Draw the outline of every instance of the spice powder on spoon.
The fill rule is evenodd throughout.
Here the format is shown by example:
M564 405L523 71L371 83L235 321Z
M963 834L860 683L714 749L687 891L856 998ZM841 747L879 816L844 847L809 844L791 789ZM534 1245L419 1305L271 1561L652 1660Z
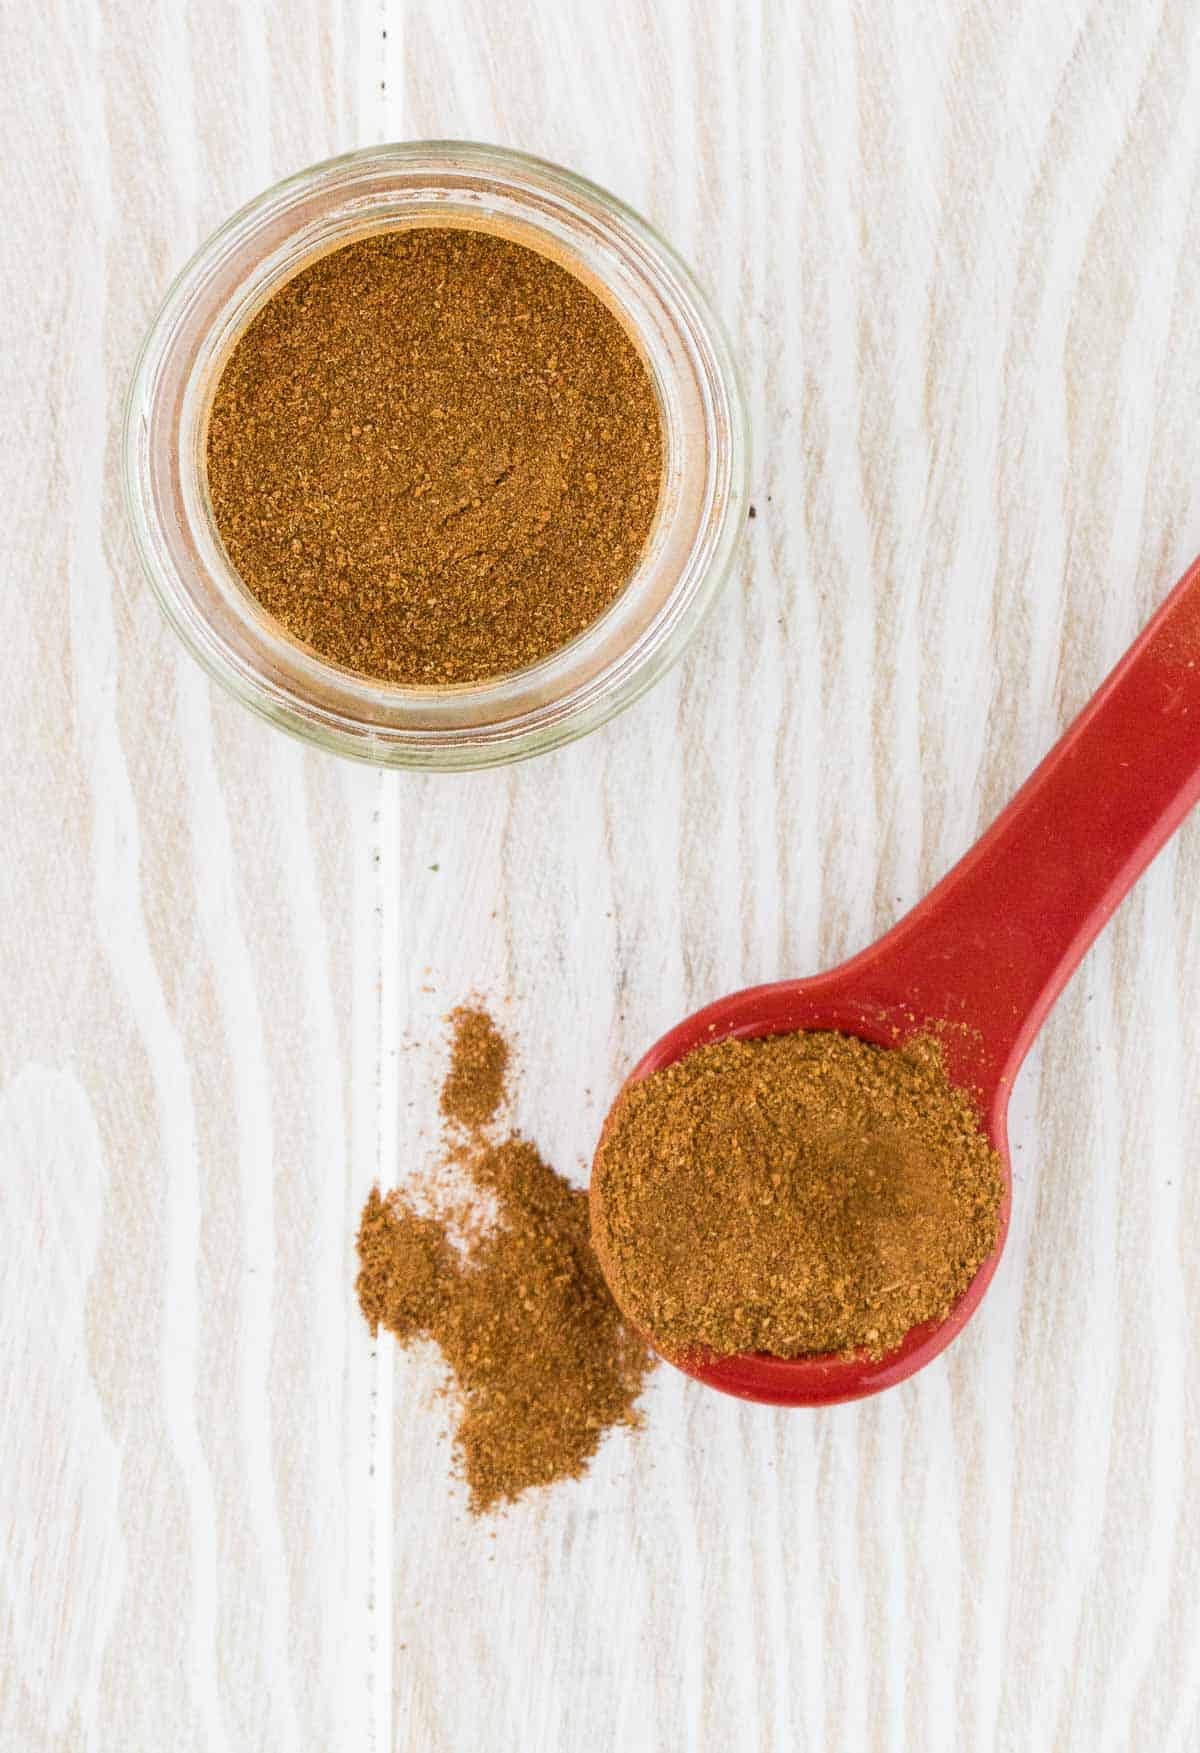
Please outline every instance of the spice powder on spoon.
M587 628L620 595L650 535L660 495L664 450L659 404L649 370L622 323L583 280L532 248L484 231L439 225L387 231L354 241L308 264L271 297L237 341L218 381L209 416L206 462L210 504L227 556L249 591L292 637L336 664L387 683L436 686L480 682L542 660Z
M1000 1159L983 1132L969 1094L951 1083L934 1036L888 1050L845 1035L817 1031L705 1045L627 1089L615 1106L599 1148L592 1183L592 1234L608 1280L626 1316L670 1355L702 1344L721 1354L759 1350L785 1357L863 1350L876 1359L895 1347L912 1327L946 1315L996 1244L1003 1187Z

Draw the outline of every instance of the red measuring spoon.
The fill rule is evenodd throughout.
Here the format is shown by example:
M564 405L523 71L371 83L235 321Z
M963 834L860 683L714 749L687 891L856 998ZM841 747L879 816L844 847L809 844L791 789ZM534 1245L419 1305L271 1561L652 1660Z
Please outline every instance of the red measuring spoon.
M693 1353L668 1359L702 1382L743 1398L785 1405L816 1405L860 1398L900 1382L937 1356L965 1326L993 1277L1007 1233L1011 1195L1006 1115L1013 1081L1032 1040L1071 973L1132 885L1200 796L1200 564L1196 560L1070 728L980 840L923 900L872 946L827 973L743 990L694 1013L660 1039L631 1072L631 1084L715 1040L807 1030L836 1030L893 1047L935 1023L966 1024L943 1036L951 1079L976 1093L987 1133L1003 1160L1005 1190L997 1245L946 1318L916 1327L884 1358Z

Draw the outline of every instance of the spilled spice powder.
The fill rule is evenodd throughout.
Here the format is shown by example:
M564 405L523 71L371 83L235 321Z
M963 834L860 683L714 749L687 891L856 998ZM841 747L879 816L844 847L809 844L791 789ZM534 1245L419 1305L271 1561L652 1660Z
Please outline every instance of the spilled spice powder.
M421 1335L435 1340L450 1371L456 1408L455 1451L474 1513L488 1512L535 1486L582 1474L608 1427L639 1423L635 1403L653 1360L642 1340L627 1327L604 1282L590 1241L587 1194L573 1187L541 1158L533 1144L518 1135L495 1136L487 1128L497 1106L487 1100L496 1090L493 1024L476 1008L453 1013L452 1069L443 1092L443 1111L465 1128L446 1149L478 1196L495 1204L496 1220L471 1224L465 1251L453 1246L443 1217L421 1215L403 1193L370 1193L358 1234L360 1305L373 1331L384 1325L404 1344ZM482 1039L487 1073L466 1104L476 1121L463 1120L464 1068Z
M362 1312L375 1333L382 1324L404 1343L430 1329L444 1305L446 1292L456 1271L455 1255L442 1225L434 1219L421 1217L404 1204L396 1193L386 1202L374 1187L363 1211L357 1241L360 1265L357 1287Z
M453 1029L451 1065L440 1095L440 1110L448 1120L468 1129L482 1127L493 1119L503 1099L509 1058L509 1045L486 1011L475 1006L460 1006L448 1017Z
M704 1046L623 1093L599 1149L592 1185L593 1238L615 1292L629 1319L672 1352L703 1344L721 1353L761 1350L785 1357L864 1350L875 1359L894 1348L913 1326L945 1315L995 1245L1003 1187L1000 1160L983 1133L969 1095L949 1082L939 1041L927 1037L892 1051L835 1033L812 1032Z
M515 670L545 657L581 632L611 604L633 571L656 516L663 466L662 418L649 370L621 323L581 279L531 248L480 230L435 226L393 230L354 241L310 263L276 292L238 340L217 384L207 432L207 479L216 525L233 566L250 591L291 636L344 667L394 684L467 684Z

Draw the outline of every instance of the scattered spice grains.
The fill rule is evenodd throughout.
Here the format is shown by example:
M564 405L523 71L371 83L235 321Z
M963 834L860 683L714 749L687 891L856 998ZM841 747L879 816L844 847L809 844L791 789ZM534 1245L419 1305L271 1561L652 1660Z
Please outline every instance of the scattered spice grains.
M465 1007L453 1013L452 1066L442 1093L442 1108L456 1128L447 1145L448 1160L465 1172L476 1194L496 1204L495 1223L472 1223L465 1252L454 1246L442 1218L420 1215L402 1193L370 1193L358 1234L360 1305L373 1331L384 1325L404 1344L422 1335L435 1339L451 1372L457 1408L455 1449L474 1513L487 1512L538 1485L581 1475L609 1426L639 1423L635 1404L653 1357L624 1321L604 1282L590 1242L587 1197L543 1161L533 1144L516 1134L496 1136L488 1129L502 1094L508 1047L484 1011Z
M649 370L620 321L581 279L534 249L485 231L434 225L394 230L359 239L313 261L277 291L238 339L215 389L207 438L207 476L213 515L230 560L249 590L290 635L342 667L398 684L440 685L476 682L539 661L580 633L610 605L630 577L654 522L664 468L661 416Z
M475 1006L460 1006L448 1017L453 1029L451 1065L441 1092L440 1103L442 1113L448 1120L468 1129L483 1127L493 1119L503 1099L509 1059L509 1045L487 1012Z
M981 1130L970 1096L949 1082L939 1040L926 1037L891 1051L836 1033L812 1032L704 1046L624 1092L601 1143L592 1185L593 1240L626 1316L671 1353L701 1344L721 1353L760 1350L780 1356L865 1351L876 1359L895 1347L913 1326L946 1314L996 1243L1003 1187L1000 1160Z

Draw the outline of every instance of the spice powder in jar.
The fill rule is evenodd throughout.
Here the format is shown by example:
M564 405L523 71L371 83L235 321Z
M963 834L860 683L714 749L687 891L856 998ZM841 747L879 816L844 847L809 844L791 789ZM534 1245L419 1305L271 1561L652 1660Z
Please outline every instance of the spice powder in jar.
M230 562L250 592L291 637L338 666L392 684L430 686L479 683L543 660L587 628L621 594L655 524L663 471L663 425L651 373L623 324L582 279L534 249L489 232L441 225L387 231L353 241L308 264L274 294L236 342L216 386L207 431L207 481L214 520Z

